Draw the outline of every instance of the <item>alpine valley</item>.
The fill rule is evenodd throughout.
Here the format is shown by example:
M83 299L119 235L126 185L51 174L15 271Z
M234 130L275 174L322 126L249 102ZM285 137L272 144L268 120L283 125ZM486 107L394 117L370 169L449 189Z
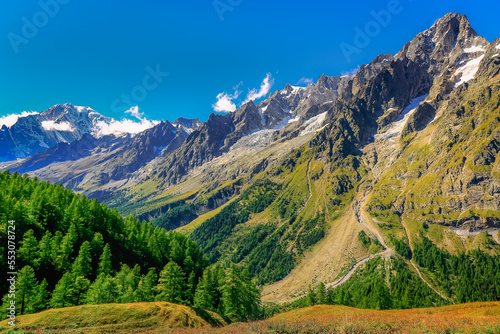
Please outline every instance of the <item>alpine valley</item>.
M122 274L124 278L135 264L149 263L160 271L166 263L177 263L180 271L168 269L184 278L191 295L169 297L167 290L157 289L167 301L206 309L215 313L193 314L193 323L220 325L233 320L253 319L316 304L333 304L372 309L403 309L500 300L500 39L490 42L475 32L465 15L449 13L405 44L398 53L376 56L371 63L361 66L355 74L330 77L325 75L305 87L287 85L256 104L252 100L231 113L210 115L205 123L193 118L149 123L143 131L133 133L110 131L116 121L89 108L62 103L43 112L19 117L16 122L0 129L2 169L0 198L9 198L12 204L0 206L3 226L15 210L18 221L30 216L20 244L27 253L28 241L36 245L60 235L58 243L71 242L73 249L63 261L64 250L54 250L54 265L21 257L21 263L32 266L38 285L46 277L49 295L60 291L66 261L78 263L85 241L92 255L90 281L99 281L99 273L123 273L122 263L131 267ZM240 312L227 311L226 286L219 281L220 305L199 298L212 276L238 278L248 289L260 289L259 311L250 307ZM22 212L21 204L31 201L12 178L29 181L16 173L28 175L41 188L36 195L54 186L67 205L60 217L65 223L52 223L43 208L61 199L43 198ZM105 228L90 220L69 218L78 213L78 201L98 211ZM162 300L153 296L148 299L102 299L87 296L99 289L93 284L80 289L91 301L126 302ZM68 304L55 302L31 311L84 304L83 297ZM137 286L147 284L148 270L137 268ZM499 306L489 321L494 332L500 328ZM105 270L105 243L115 257ZM168 280L163 268L159 284ZM44 269L62 273L44 276ZM78 194L73 198L63 186ZM2 283L2 296L9 287ZM33 248L42 255L43 248Z

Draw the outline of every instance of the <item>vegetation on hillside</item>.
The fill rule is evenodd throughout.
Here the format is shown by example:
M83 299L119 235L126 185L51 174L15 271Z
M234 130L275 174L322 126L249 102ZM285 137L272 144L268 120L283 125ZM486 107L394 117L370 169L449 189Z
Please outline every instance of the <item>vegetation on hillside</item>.
M452 296L460 303L480 301L493 301L500 300L500 255L491 255L478 249L470 251L466 254L460 253L456 255L452 255L436 246L426 237L422 235L422 242L415 246L414 251L413 258L418 265L426 269L432 275L434 284L438 285L444 290L447 295Z
M367 262L364 268L356 271L354 275L345 283L335 288L326 289L324 283L319 283L315 289L310 289L307 296L296 302L294 306L310 306L318 304L335 304L367 309L402 309L438 306L446 303L433 291L413 272L409 268L405 261L399 257L393 257L389 260L378 257Z
M409 259L412 255L405 243L398 240L394 240L395 245L406 245L400 247L400 256L394 256L389 260L378 257L367 262L363 269L358 269L352 277L345 283L335 288L326 289L324 283L320 282L314 289L310 288L307 296L287 305L282 306L277 309L270 309L271 313L319 304L334 304L373 309L402 309L439 306L449 303L435 293L411 268L405 258ZM436 246L426 237L421 235L422 241L414 247L413 260L431 276L433 285L455 301L459 303L500 300L500 255L492 255L480 250L473 250L465 254L452 255ZM364 235L360 233L359 239L367 240Z
M96 201L77 195L61 186L33 180L15 173L4 172L0 174L0 212L2 240L14 240L16 244L16 262L7 262L7 242L1 243L1 269L6 272L17 270L15 302L17 314L35 313L45 309L87 304L165 301L189 305L198 305L209 303L203 298L213 298L212 293L220 294L220 299L210 308L231 319L243 319L255 315L260 296L247 273L234 266L225 271L219 270L216 281L212 282L210 293L200 294L209 262L195 242L180 233L169 232L145 222L141 223L131 216L122 219L116 209L111 210ZM0 287L0 292L3 296L1 311L4 315L10 299L7 293L7 281L2 281ZM14 233L7 231L8 221L13 221ZM6 264L13 265L12 270Z
M190 235L200 246L209 257L210 261L214 263L221 259L221 253L225 252L227 241L230 237L234 237L234 232L237 226L245 223L250 219L252 214L260 213L270 206L276 198L281 186L270 181L266 180L254 184L244 191L239 198L222 209L220 213L204 222L197 228ZM259 275L261 283L278 280L282 278L293 268L295 259L281 247L278 241L284 232L284 228L275 229L270 225L257 225L249 230L237 243L235 252L231 255L229 263L225 263L226 267L233 263L238 263L247 258L247 267L251 275L255 277ZM271 261L273 265L269 265Z

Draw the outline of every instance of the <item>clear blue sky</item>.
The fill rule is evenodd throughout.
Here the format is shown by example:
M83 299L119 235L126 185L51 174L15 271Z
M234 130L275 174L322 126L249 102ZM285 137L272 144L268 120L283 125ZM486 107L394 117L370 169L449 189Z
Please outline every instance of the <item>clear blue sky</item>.
M251 88L258 89L268 72L274 82L271 91L283 88L286 83L297 84L302 77L317 80L321 74L338 75L370 61L380 53L395 53L417 33L430 27L435 20L450 11L466 14L477 32L491 41L500 34L498 19L500 5L496 2L404 0L400 0L400 13L392 14L389 24L371 37L369 43L348 61L341 51L341 43L354 44L355 28L365 29L366 25L374 20L371 12L386 9L391 1L377 1L209 0L182 1L84 0L3 0L0 9L0 116L25 111L42 111L55 104L68 102L92 107L102 114L120 119L131 102L151 119L174 119L180 116L206 120L219 93L234 94L233 87L239 84L240 97L232 102L239 106ZM126 104L121 97L133 93L136 98ZM162 72L157 81L148 73L158 71ZM58 8L53 6L54 1L59 1ZM44 7L41 3L53 4Z

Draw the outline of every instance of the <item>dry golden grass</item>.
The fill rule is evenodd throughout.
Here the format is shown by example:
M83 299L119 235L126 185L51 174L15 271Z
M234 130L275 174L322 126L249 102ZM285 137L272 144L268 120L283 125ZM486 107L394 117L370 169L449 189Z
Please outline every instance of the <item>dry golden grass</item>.
M153 334L168 333L183 334L220 333L224 334L261 333L279 333L283 334L302 333L314 333L373 334L398 333L407 334L434 333L495 334L500 333L500 302L482 302L447 306L443 307L405 310L363 310L344 306L320 305L299 309L276 315L266 320L244 323L235 323L222 327L227 324L216 314L193 309L189 307L162 302L152 303L90 305L50 310L35 314L18 317L19 322L16 327L19 332L10 331L6 321L0 322L0 332L11 333L82 333L86 334L101 333L144 333Z
M267 320L247 323L237 323L221 328L205 328L196 330L180 329L172 332L177 333L265 333L338 333L375 334L398 333L406 334L427 333L466 333L470 334L483 333L500 333L500 302L484 302L433 308L405 310L389 310L385 311L363 310L342 306L334 306L320 305L292 311L277 315Z

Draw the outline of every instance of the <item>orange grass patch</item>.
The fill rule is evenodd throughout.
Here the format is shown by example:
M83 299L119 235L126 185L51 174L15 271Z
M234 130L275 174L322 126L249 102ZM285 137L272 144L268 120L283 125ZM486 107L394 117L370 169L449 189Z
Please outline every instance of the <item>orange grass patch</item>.
M284 333L354 333L358 334L413 333L486 333L490 334L500 333L500 302L483 302L448 306L436 308L401 310L364 310L341 306L320 305L296 310L277 315L267 320L247 323L236 323L223 328L208 328L193 330L183 329L175 330L174 333Z

